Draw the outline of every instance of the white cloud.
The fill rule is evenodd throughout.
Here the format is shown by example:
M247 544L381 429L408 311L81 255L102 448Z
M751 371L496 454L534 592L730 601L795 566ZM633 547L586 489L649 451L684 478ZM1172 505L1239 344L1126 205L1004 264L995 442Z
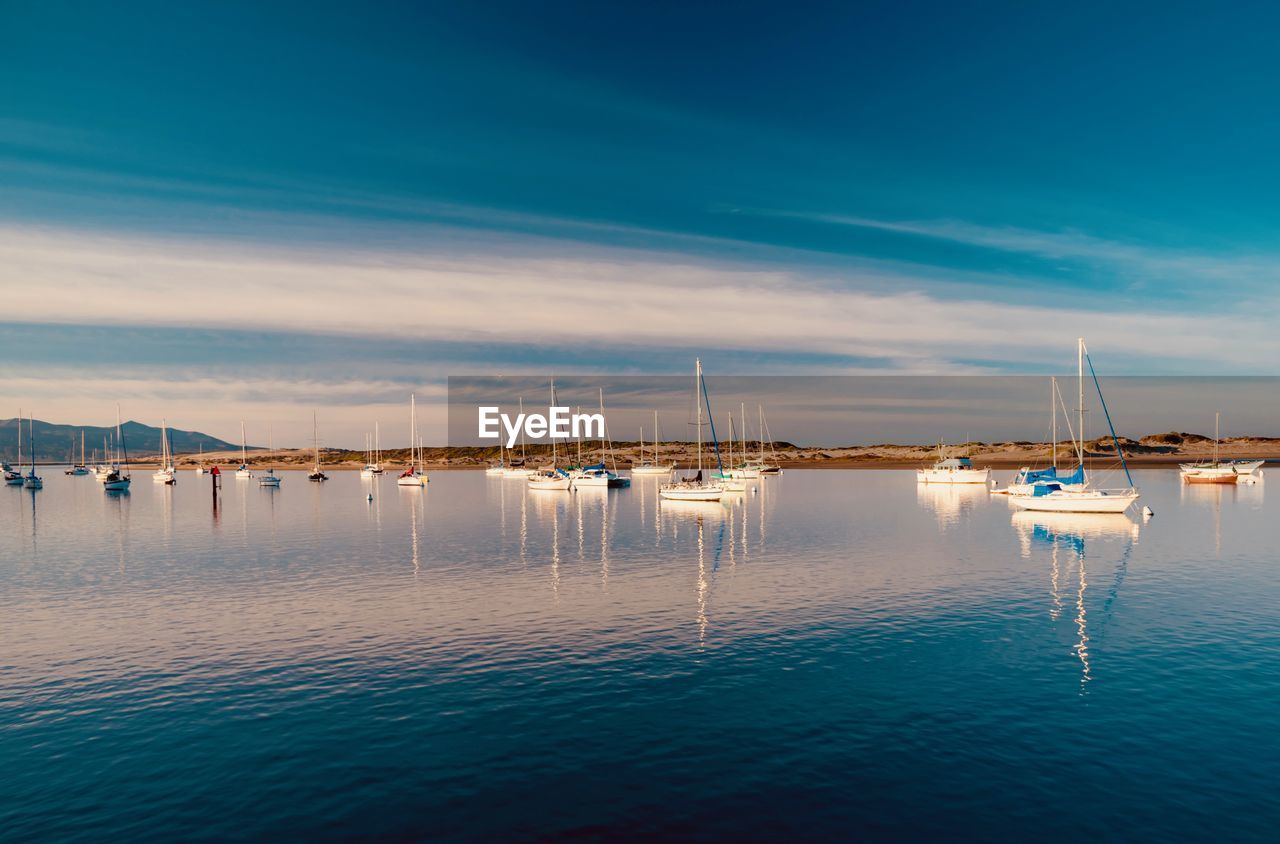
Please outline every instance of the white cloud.
M90 235L67 230L0 228L0 280L9 317L21 322L155 325L298 331L455 342L487 341L554 347L679 346L883 359L905 371L934 371L947 361L984 361L1056 365L1068 355L1075 335L1083 334L1111 360L1165 358L1248 372L1266 371L1280 349L1266 313L1136 314L1100 308L1006 304L995 289L988 299L944 300L927 292L927 281L904 274L764 269L695 261L685 256L600 250L582 257L505 254L492 255L272 248L235 242Z

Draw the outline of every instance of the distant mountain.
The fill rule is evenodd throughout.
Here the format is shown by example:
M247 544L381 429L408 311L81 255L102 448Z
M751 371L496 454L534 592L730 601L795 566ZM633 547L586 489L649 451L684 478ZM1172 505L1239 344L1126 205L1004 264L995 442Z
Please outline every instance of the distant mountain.
M106 427L63 425L34 420L34 432L37 461L65 462L71 459L74 450L74 460L79 460L81 436L83 430L88 460L96 448L101 453L104 437L111 443L115 432L114 426ZM202 447L205 452L238 449L238 445L227 442L203 433L170 428L169 434L175 452L180 455L199 451ZM124 438L129 454L139 456L158 453L160 449L160 429L130 420L122 425ZM18 419L0 419L0 458L13 463L17 458L18 440ZM25 460L30 457L27 422L22 420L22 448Z

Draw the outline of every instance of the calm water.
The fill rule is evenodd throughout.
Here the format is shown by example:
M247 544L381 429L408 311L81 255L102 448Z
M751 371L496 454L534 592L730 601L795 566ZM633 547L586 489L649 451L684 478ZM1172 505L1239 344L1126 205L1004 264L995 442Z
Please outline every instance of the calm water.
M107 497L95 481L48 472L44 491L0 490L0 838L14 841L347 838L500 840L625 837L781 840L956 836L990 838L1269 838L1280 821L1280 576L1274 541L1280 503L1258 486L1183 488L1172 471L1136 473L1155 518L1014 515L1004 500L977 490L917 487L909 471L791 471L730 506L658 503L652 479L626 491L527 492L519 482L439 471L421 492L341 473L321 487L292 472L275 492L229 478L215 513L207 480L185 472L175 489L154 486L145 472L129 497Z

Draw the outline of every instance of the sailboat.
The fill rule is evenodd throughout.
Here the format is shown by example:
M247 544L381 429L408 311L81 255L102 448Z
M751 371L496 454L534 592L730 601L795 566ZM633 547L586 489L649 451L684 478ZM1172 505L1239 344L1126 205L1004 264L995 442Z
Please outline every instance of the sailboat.
M1084 466L1084 365L1089 356L1083 338L1078 338L1078 419L1075 444L1078 466L1070 476L1058 477L1055 468L1038 473L1025 470L1019 474L1019 483L1010 485L1009 502L1024 510L1087 513L1122 513L1140 496L1133 483L1090 360L1089 367L1120 461L1130 486L1122 489L1101 489L1092 486Z
M380 464L380 448L378 428L379 423L375 422L375 430L372 436L372 441L367 438L366 449L366 463L360 473L362 478L372 478L383 474L384 470Z
M745 478L736 476L733 469L727 469L712 474L713 481L723 486L726 492L745 492L747 488L747 482ZM736 435L732 413L729 413L730 433L728 440L728 461L732 466L734 458L733 448ZM744 427L744 442L743 447L745 450L745 424Z
M81 446L81 454L79 463L72 466L65 471L65 475L78 476L82 476L90 474L85 461L85 443L84 432L82 429Z
M327 476L322 472L321 465L320 449L318 438L318 429L316 413L313 410L313 434L314 456L314 463L312 471L308 475L308 480L314 482L322 482L328 480Z
M640 429L640 462L633 465L631 471L632 475L670 475L676 468L675 462L665 463L658 463L657 451L660 440L658 422L658 412L654 410L654 429L653 456L651 462L645 462L644 455L644 434L643 425Z
M410 433L411 437L410 454L410 464L397 479L397 485L421 488L427 481L427 475L421 472L419 467L420 453L416 417L416 396L411 393Z
M118 466L111 460L111 456L108 446L107 439L104 435L103 442L103 458L101 462L96 463L94 471L95 478L100 481L105 481L111 473L118 470Z
M162 418L160 469L153 474L153 482L171 485L176 485L176 469L173 463L172 451L167 432L167 420Z
M43 484L42 478L37 475L35 471L36 454L34 446L34 432L33 419L30 411L28 415L29 427L29 432L28 443L31 454L31 465L29 470L23 479L23 488L31 490L37 490L42 488ZM21 422L19 418L19 427Z
M197 464L193 470L196 475L202 475L206 473L206 470L203 463L203 443L199 443L199 456L197 462Z
M697 474L691 478L685 478L659 487L659 497L670 500L697 501L719 501L725 493L724 485L704 480L703 473L702 435L703 417L703 401L706 396L706 389L700 359L695 360L695 385L697 448ZM711 426L712 440L716 445L717 468L721 476L724 471L714 430L714 423L710 413L708 400L708 416Z
M764 467L763 452L763 436L761 432L761 448L760 459L753 461L748 459L746 444L746 428L745 403L741 403L740 408L740 420L742 424L741 441L742 462L732 468L725 470L723 474L726 479L743 480L760 478ZM732 467L733 461L731 456L730 461Z
M281 478L275 474L273 468L269 467L265 474L259 476L259 487L278 488L281 483ZM273 439L270 425L268 425L268 451L273 453L274 449Z
M103 481L105 491L119 492L128 490L131 482L131 478L128 469L127 447L124 440L122 427L120 419L120 410L117 404L117 415L116 436L119 452L116 459Z
M235 473L236 479L249 479L254 477L247 463L247 450L245 430L245 424L243 419L241 423L242 437L242 461Z
M1215 413L1215 429L1213 457L1210 462L1180 464L1180 472L1182 480L1187 483L1224 484L1237 484L1240 476L1233 463L1223 463L1219 461L1218 456L1220 433L1220 413Z
M534 470L528 467L524 434L524 426L520 425L520 457L518 461L509 457L507 465L503 472L503 477L525 479L533 474ZM523 400L520 396L519 403L519 412L523 417Z
M989 480L990 468L979 469L973 466L971 459L967 457L945 458L943 444L940 440L938 460L932 467L917 469L917 483L972 484L987 484Z
M22 464L22 443L21 408L17 420L17 461L18 467L16 470L7 463L3 463L3 477L5 485L20 486L23 484L23 477L21 472Z
M551 443L551 461L550 465L527 475L527 485L530 490L539 490L568 491L573 489L574 478L565 470L556 466L557 460L556 440L554 435L550 437ZM555 407L557 403L553 379L551 385L551 406Z
M573 481L577 487L587 487L624 488L630 487L631 482L629 478L623 477L605 467L604 460L606 449L608 450L610 462L615 462L613 457L611 443L607 438L607 423L603 423L601 433L601 463L583 467ZM603 391L601 387L599 392L600 414L604 418Z
M507 469L507 453L501 437L499 437L499 458L497 463L488 465L485 471L486 476L491 477L505 477Z

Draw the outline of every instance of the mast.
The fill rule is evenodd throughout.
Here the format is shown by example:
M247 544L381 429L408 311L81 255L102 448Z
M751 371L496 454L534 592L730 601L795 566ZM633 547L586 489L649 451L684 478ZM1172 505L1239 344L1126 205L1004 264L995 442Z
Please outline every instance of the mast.
M21 448L22 444L21 429L21 409L19 410L18 425L18 448L17 455L18 471L20 475L22 471L22 453Z
M523 468L526 460L526 449L524 437L524 425L521 423L520 430L520 440L521 462ZM519 399L519 410L520 418L523 418L523 401L522 396Z
M1079 464L1083 466L1084 422L1084 397L1083 377L1084 343L1083 338L1078 338L1078 444L1077 451Z
M653 461L656 465L658 463L659 455L657 449L660 438L660 434L658 428L658 413L655 408L654 415L654 429L653 452Z
M697 408L696 417L697 445L697 464L699 480L702 472L701 432L702 414L702 397L700 391L700 387L702 371L701 369L700 358L696 358L695 381L695 396Z
M80 465L82 466L86 465L85 462L85 436L84 431L82 428L81 458Z
M318 433L317 414L313 409L313 440L315 467L315 471L319 472L320 466L320 452L318 442Z
M242 432L242 465L247 465L246 438L244 421L242 420L241 424Z
M758 421L758 434L760 450L760 463L764 464L765 460L764 447L764 435L763 414L762 405L758 405L759 420Z
M120 408L117 402L117 421L116 432L123 460L124 477L128 478L128 468L127 447L124 441L121 422Z
M1219 463L1219 432L1220 412L1215 412L1215 427L1214 450L1214 457L1213 459L1215 466Z
M555 470L557 461L557 454L555 436L551 434L550 438L551 442L551 461L552 473ZM553 407L556 405L556 395L553 376L550 381L550 389L551 399L550 406Z
M379 430L379 423L375 420L374 445L374 464L380 464L380 453Z
M1052 421L1051 425L1052 451L1052 465L1056 470L1057 462L1057 445L1056 410L1056 376L1051 376L1051 417Z
M411 442L410 455L410 459L411 463L410 470L416 474L417 467L416 410L416 397L414 393L411 393L411 425L410 438Z

